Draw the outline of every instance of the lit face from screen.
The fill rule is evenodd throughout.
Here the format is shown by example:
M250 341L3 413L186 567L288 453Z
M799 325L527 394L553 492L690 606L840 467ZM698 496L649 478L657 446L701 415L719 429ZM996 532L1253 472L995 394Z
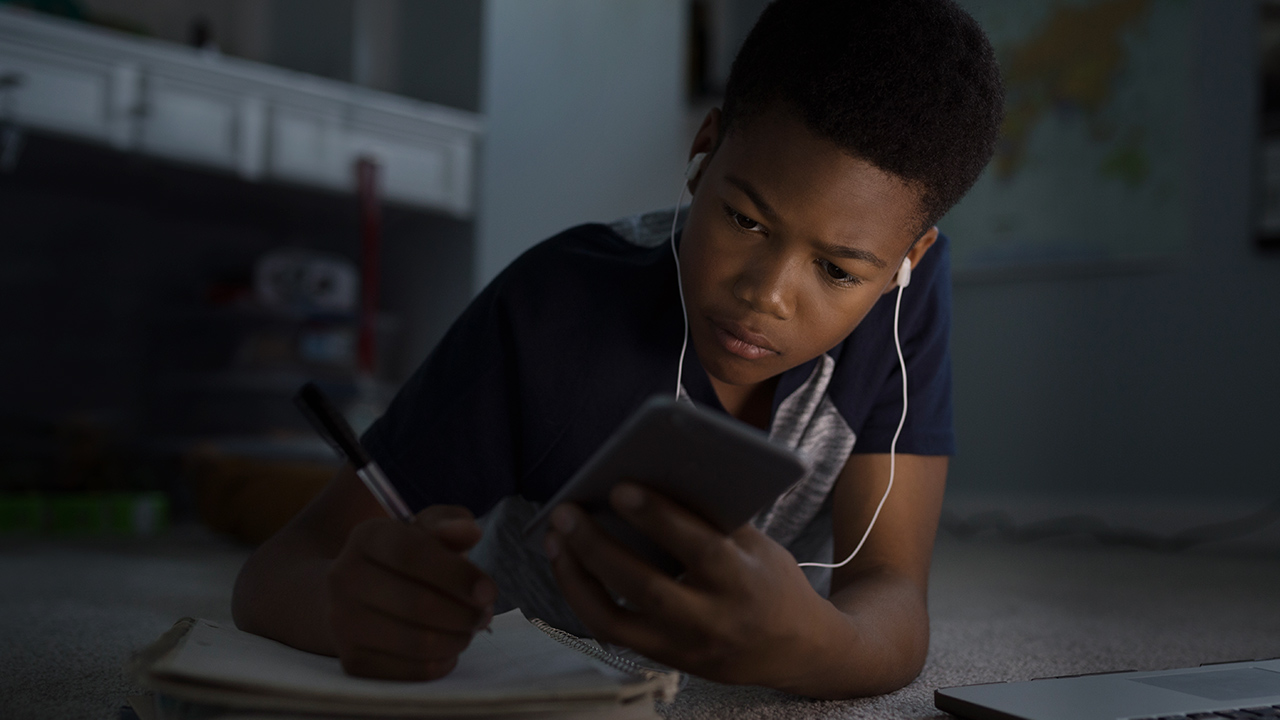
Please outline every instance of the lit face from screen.
M904 255L909 252L915 266L937 236L933 228L916 242L920 222L919 193L899 178L840 150L835 144L812 133L797 117L782 111L768 112L733 127L717 148L718 111L711 112L695 140L693 152L712 152L691 184L694 196L679 248L692 343L702 364L713 379L731 385L754 385L813 358L839 344L852 331L891 284Z

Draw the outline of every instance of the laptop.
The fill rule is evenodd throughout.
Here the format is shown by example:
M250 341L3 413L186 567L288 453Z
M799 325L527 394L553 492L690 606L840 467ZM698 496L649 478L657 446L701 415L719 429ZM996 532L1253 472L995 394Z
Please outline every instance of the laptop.
M1184 669L1149 672L1130 671L945 688L934 691L936 708L967 720L1202 720L1280 718L1280 658L1268 660L1224 663Z

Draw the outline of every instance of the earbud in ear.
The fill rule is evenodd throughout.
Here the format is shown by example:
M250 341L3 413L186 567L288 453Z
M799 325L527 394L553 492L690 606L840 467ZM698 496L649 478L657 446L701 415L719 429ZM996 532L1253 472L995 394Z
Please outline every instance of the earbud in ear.
M907 287L910 283L912 267L910 257L904 258L897 275L897 285L903 288Z
M703 162L706 157L707 153L701 152L694 155L690 160L686 168L685 175L687 181L692 182L697 176L700 171Z

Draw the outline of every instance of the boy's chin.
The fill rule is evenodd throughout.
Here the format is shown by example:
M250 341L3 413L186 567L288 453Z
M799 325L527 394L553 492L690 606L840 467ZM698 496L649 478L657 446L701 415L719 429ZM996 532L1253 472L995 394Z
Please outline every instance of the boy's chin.
M725 353L718 353L711 361L705 364L704 368L709 376L722 383L734 386L750 386L758 384L784 372L787 368L779 366L779 357L764 358L757 360L748 360Z

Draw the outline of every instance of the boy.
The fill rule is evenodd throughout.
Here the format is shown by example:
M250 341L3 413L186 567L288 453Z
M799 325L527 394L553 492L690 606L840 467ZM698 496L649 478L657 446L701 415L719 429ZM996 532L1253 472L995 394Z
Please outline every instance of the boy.
M723 109L708 113L689 155L706 154L687 182L693 199L682 232L670 242L640 243L634 228L588 225L572 229L526 252L480 294L362 440L419 515L413 527L386 518L349 468L244 566L234 592L236 624L303 649L337 655L350 673L401 679L442 677L492 614L513 606L574 632L627 646L658 661L715 680L766 685L814 697L840 698L891 691L917 676L928 650L927 575L952 442L948 349L949 291L946 241L932 224L972 186L991 154L1003 107L999 74L984 34L951 0L778 0L765 11L734 62ZM680 395L754 425L814 460L814 472L746 526L726 537L669 500L631 484L618 485L610 499L621 516L684 562L687 571L677 581L618 546L575 506L557 507L544 546L550 561L525 548L519 534L524 522L647 397L674 391L684 325L673 245L677 242L689 334ZM902 379L893 342L898 324L909 382L909 410L897 444L895 485L859 555L832 573L799 569L797 561L844 559L861 540L889 480L890 446L902 412ZM895 322L897 272L904 257L914 270Z

